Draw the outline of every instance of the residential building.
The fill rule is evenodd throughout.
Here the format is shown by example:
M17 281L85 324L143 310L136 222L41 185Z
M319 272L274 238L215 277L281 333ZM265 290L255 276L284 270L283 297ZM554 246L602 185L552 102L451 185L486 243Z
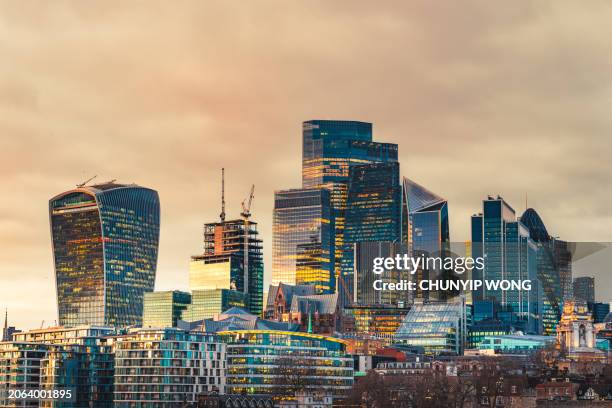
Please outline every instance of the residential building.
M49 201L49 211L59 318L59 324L63 326L94 325L123 327L142 324L144 293L154 290L159 238L159 199L156 191L133 184L119 184L112 181L89 186L81 184L76 188L57 195Z
M115 378L114 399L116 408L140 406L145 407L168 407L197 402L199 394L209 392L225 394L226 346L217 336L203 333L191 333L174 328L164 329L137 329L115 339Z

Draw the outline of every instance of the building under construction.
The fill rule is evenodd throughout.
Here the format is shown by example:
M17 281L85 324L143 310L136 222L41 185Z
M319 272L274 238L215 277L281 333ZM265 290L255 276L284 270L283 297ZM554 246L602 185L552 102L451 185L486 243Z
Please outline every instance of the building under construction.
M258 238L257 223L239 219L204 224L204 254L192 256L190 267L190 290L211 289L232 289L246 294L249 308L252 314L260 315L262 311L263 295L263 261L262 240ZM245 260L245 249L249 257Z

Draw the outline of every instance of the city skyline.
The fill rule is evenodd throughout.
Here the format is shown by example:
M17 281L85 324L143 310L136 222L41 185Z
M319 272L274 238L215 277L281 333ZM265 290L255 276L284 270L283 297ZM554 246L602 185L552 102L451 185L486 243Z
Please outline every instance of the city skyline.
M256 184L253 218L261 226L265 256L266 289L271 273L273 191L300 186L301 123L311 119L343 119L373 122L376 139L398 144L401 174L448 198L453 242L469 239L469 218L487 194L501 195L522 214L527 193L529 206L536 209L552 233L568 241L611 241L612 210L608 209L612 145L606 138L612 126L605 110L612 84L606 75L611 65L595 21L606 21L610 7L602 5L587 10L566 4L522 8L511 13L497 4L477 10L488 22L481 28L469 22L473 4L460 11L425 5L399 13L364 6L345 11L331 5L310 11L305 5L282 6L286 17L277 28L284 35L256 23L275 6L243 9L235 16L231 7L216 6L176 10L160 5L153 12L131 4L121 8L99 4L97 13L74 4L52 8L46 5L3 5L0 15L0 49L8 62L0 72L0 171L0 245L0 308L8 307L10 323L24 329L51 324L57 317L47 206L49 198L96 174L99 182L111 179L148 186L161 194L161 231L156 290L187 289L189 256L200 251L202 224L217 221L220 208L220 167L226 167L228 218L236 217L251 184ZM359 75L345 75L357 54L368 56ZM305 27L326 32L328 42L308 39L299 31ZM124 20L135 15L148 34L167 33L152 40ZM240 18L244 27L234 34L223 26L231 18ZM450 33L454 46L463 45L463 56L446 44ZM612 294L599 287L596 297L610 299ZM583 17L566 24L561 17L570 15ZM410 56L396 55L397 49L411 49ZM404 40L404 47L389 46L396 39ZM385 68L374 62L386 58ZM504 65L512 60L512 71Z

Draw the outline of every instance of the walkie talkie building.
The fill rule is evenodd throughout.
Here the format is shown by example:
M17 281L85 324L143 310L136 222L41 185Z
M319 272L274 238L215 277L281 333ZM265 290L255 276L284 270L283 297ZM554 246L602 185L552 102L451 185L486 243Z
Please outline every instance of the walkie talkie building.
M59 325L71 327L84 324L122 327L141 324L142 318L144 293L154 289L158 251L160 210L157 191L131 184L127 185L109 182L88 186L81 186L53 197L49 203L49 208L59 320Z

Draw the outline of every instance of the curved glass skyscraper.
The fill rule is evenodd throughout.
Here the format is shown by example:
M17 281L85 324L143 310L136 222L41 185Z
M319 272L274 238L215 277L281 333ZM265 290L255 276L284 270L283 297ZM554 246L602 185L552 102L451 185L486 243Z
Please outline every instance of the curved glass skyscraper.
M154 289L158 250L160 209L157 191L135 185L126 185L109 182L90 186L81 186L53 197L49 203L49 207L59 319L59 325L74 326L84 324L122 327L142 323L144 293Z

